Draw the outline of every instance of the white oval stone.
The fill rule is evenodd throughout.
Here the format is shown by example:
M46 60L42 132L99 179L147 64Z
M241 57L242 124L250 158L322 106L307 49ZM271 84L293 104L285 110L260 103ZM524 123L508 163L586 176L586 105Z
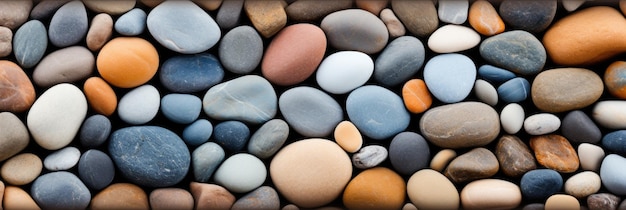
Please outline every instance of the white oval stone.
M81 154L80 150L75 147L67 147L52 153L45 158L43 164L46 169L52 171L67 170L75 166L78 162L80 158Z
M492 106L495 106L498 102L498 96L496 88L488 82L484 80L480 79L477 79L474 85L474 91L477 97L483 102L488 104Z
M483 179L470 182L461 190L461 201L463 208L468 209L512 209L518 207L522 200L522 196L520 188L516 185L508 181L496 179Z
M63 83L54 86L45 91L33 104L27 116L27 126L36 143L45 149L52 150L56 150L66 146L71 143L79 130L86 115L88 107L86 98L81 90L77 87L71 84Z
M160 95L158 90L154 86L150 85L143 85L130 91L120 99L118 106L118 113L120 118L125 122L131 124L137 125L146 123L153 119L157 115L160 105Z
M523 107L516 103L512 103L505 106L501 112L500 117L501 124L503 129L509 134L515 134L520 131L523 126L525 117L525 113Z
M370 56L364 53L357 51L342 51L330 55L324 59L317 70L316 77L318 84L323 90L335 94L342 94L347 93L356 88L361 86L367 82L373 73L374 67L374 63Z
M581 168L584 170L599 171L602 161L605 157L605 153L603 149L599 146L593 144L587 143L581 143L578 147L578 154Z
M437 53L447 53L458 52L470 49L476 46L480 43L481 39L480 35L475 31L469 27L458 25L446 25L441 27L432 33L428 40L428 47L433 51Z
M601 187L601 180L600 176L596 173L591 171L585 171L572 176L567 180L564 185L564 189L566 193L580 199L586 197L599 191Z
M527 133L531 135L541 135L551 133L557 130L561 126L561 121L558 117L553 114L547 113L541 113L539 114L535 114L530 116L524 120L524 128Z
M597 123L606 128L613 129L626 129L626 101L611 100L613 101L602 101L597 103L593 109L592 114L593 117Z
M226 188L230 191L236 193L245 193L253 190L260 186L265 182L267 174L267 170L263 162L255 156L245 153L241 153L232 156L224 161L214 174L214 178L216 183Z

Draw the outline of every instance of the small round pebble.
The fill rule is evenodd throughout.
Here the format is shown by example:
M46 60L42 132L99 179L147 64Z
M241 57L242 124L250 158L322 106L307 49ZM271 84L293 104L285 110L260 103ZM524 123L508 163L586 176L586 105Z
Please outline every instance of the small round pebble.
M100 191L95 195L91 201L89 208L95 210L118 209L149 209L148 197L146 193L143 189L136 185L128 183L115 183Z
M84 121L80 129L79 138L81 146L88 148L95 148L100 146L105 143L109 136L112 130L112 124L110 119L103 115L97 114L89 117Z
M206 90L222 81L224 77L224 71L219 59L209 53L199 53L201 54L172 56L165 61L159 70L159 78L162 85L170 91L180 93L192 93Z
M455 158L451 161L443 172L445 176L449 178L453 182L458 184L490 177L496 174L499 170L499 163L497 158L492 152L485 148L477 147Z
M91 108L96 112L103 115L107 116L111 116L117 108L118 103L117 94L108 83L99 77L91 77L85 81L83 87L83 91Z
M29 209L41 209L34 199L30 196L28 192L17 186L6 186L4 190L3 201L3 205L4 209L22 209L20 208Z
M626 155L626 142L623 140L626 139L626 130L616 130L618 131L613 131L607 134L602 137L602 146L609 151L616 153L620 155Z
M605 128L612 129L626 129L626 122L621 119L626 118L626 109L623 109L624 106L626 106L626 101L616 100L607 100L605 101L601 101L596 103L592 111L592 115L596 123L600 125Z
M228 151L236 152L242 150L245 146L250 137L250 130L247 125L239 121L226 121L218 124L214 127L213 134L213 140L218 144Z
M616 209L623 209L623 205L620 205L621 198L615 195L608 193L596 193L598 194L593 194L588 196L587 199L587 205L590 210Z
M476 96L483 102L492 106L495 106L498 102L498 93L494 86L492 85L488 82L484 80L480 79L479 79L475 81L474 87L473 89Z
M341 121L336 127L333 133L334 138L338 145L342 147L345 151L350 153L354 153L360 150L363 143L363 139L360 133L354 124L349 121Z
M158 188L149 193L149 199L150 209L161 210L168 210L172 209L185 210L192 210L194 206L194 201L193 197L189 191L179 188Z
M146 23L147 15L142 9L136 8L127 12L121 16L117 19L114 25L115 31L123 35L128 36L135 36L140 35L144 31L146 27Z
M529 144L534 153L538 163L547 168L555 170L562 173L571 173L576 171L579 167L579 158L576 151L568 140L563 136L556 134L546 134L548 135L531 136Z
M557 0L550 0L548 1L529 1L525 2L515 1L504 1L500 4L499 13L504 21L513 28L528 31L532 33L538 33L544 31L552 22L555 17L557 10Z
M524 129L528 134L533 135L539 135L548 134L554 132L559 129L561 125L561 121L556 115L548 113L538 113L540 114L535 114L528 117L524 120Z
M23 150L28 146L30 139L29 133L26 127L22 121L14 114L10 112L0 112L0 130L4 130L0 135L0 161L3 161L17 154Z
M437 55L429 60L424 67L424 80L429 90L435 98L445 103L454 103L459 102L466 98L473 88L477 72L474 62L468 57L461 54L452 53Z
M437 171L442 172L453 159L456 158L457 154L454 150L450 149L443 149L435 154L432 159L430 163L430 168Z
M201 145L192 152L191 158L193 173L195 180L201 182L207 182L212 176L215 171L225 158L225 151L217 144L213 142L208 142Z
M86 36L86 44L89 49L93 51L97 51L101 49L110 39L113 33L113 29L114 25L113 18L109 15L105 13L100 13L93 17L91 24Z
M385 147L378 145L369 145L362 148L356 153L352 157L352 163L356 168L363 169L371 168L377 166L387 159L388 155L388 151Z
M525 114L524 110L522 106L516 103L510 103L503 108L500 114L500 121L502 125L503 130L509 134L515 134L521 130L524 124L525 118Z
M424 81L420 79L411 79L404 84L402 88L402 98L404 102L406 109L413 114L417 114L422 113L431 107L433 101L430 93Z
M600 146L588 143L581 143L578 147L578 154L580 161L580 166L583 170L587 170L594 171L598 172L603 159L604 159L605 155L604 149Z
M48 44L48 38L46 29L44 25L41 21L37 20L32 20L25 23L17 29L13 37L13 52L17 61L19 65L25 68L31 68L38 64L43 57L47 48Z
M411 202L419 209L458 209L460 205L460 199L458 190L449 179L439 172L431 169L422 169L411 176L407 183L407 194Z
M118 105L118 109L117 111L120 119L125 122L134 125L144 124L150 121L155 118L159 110L160 104L160 94L158 89L151 85L147 84L133 89L125 94L120 100Z
M0 94L5 96L0 102L0 111L8 111L16 113L23 112L31 108L35 100L35 91L32 83L25 71L16 64L10 61L2 60L0 62L0 74L4 75L2 79L0 79Z
M390 38L395 38L406 35L406 29L402 23L391 9L387 8L386 8L381 11L379 16L380 18L385 24L389 33ZM380 1L386 4L388 3L385 1Z
M245 193L254 190L263 184L266 179L267 170L263 162L255 156L245 153L241 153L232 156L225 160L215 172L214 177L215 182L220 185L235 193Z
M608 66L604 73L603 81L606 87L610 94L619 98L626 99L626 83L623 81L626 76L624 76L626 73L626 61L615 61Z
M268 158L274 155L283 145L287 139L290 131L289 126L284 120L280 119L274 119L265 123L253 133L248 143L247 150L249 153L254 155L262 159Z
M135 5L135 1L131 0L119 0L115 1L86 1L85 4L90 10L101 13L106 13L112 15L120 15L132 9Z
M72 1L60 7L53 15L48 27L48 36L51 44L60 48L74 45L84 39L88 29L88 22L87 11L82 1Z
M374 79L378 82L386 86L395 86L407 81L415 74L419 72L424 63L426 54L424 46L420 40L412 36L401 36L390 42L383 50L375 60L374 75Z
M469 0L453 1L448 0L444 0L437 3L439 4L438 8L438 15L441 21L444 22L454 24L462 24L468 19Z
M198 146L208 141L212 135L213 131L213 126L211 122L206 119L199 119L185 127L182 134L182 138L188 145L193 146Z
M221 186L214 184L191 182L189 188L192 195L194 199L194 203L195 209L230 209L234 203L236 198L228 190Z
M566 181L564 185L564 189L566 193L580 199L591 195L599 191L601 187L601 181L600 177L597 173L590 171L586 171L578 173L572 176Z
M410 175L421 169L425 168L429 165L430 151L427 141L419 134L412 132L403 132L396 135L392 140L389 146L389 158L394 170L403 175Z
M233 1L224 1L222 5L220 5L217 15L215 17L216 22L221 28L226 30L231 29L239 25L243 10L244 0L235 0Z
M543 68L547 59L547 53L541 42L535 36L528 32L520 30L512 30L490 37L482 41L480 45L479 50L481 57L490 64L497 66L522 75L534 75L540 72Z
M83 153L78 163L78 175L87 187L94 190L100 190L110 185L115 177L115 167L113 162L109 156L105 153L99 150L91 149Z
M89 190L77 176L69 172L61 171L59 172L51 172L38 177L32 184L30 191L33 198L42 209L86 209L91 200L91 194Z
M53 171L67 170L72 168L78 163L81 156L81 153L79 149L75 147L66 147L56 151L52 153L45 158L43 162L44 167L48 170Z
M380 52L388 42L389 36L386 26L378 17L364 10L356 9L347 9L331 13L322 19L320 26L324 31L328 39L329 44L333 47L340 50L351 50L360 51L368 54L372 54ZM360 36L352 36L355 34L360 34Z
M60 49L48 54L43 58L32 72L33 82L40 87L48 87L62 83L69 83L84 79L88 77L92 74L94 70L95 58L91 51L82 46L72 46L66 48Z
M522 194L519 187L513 183L505 180L495 179L484 179L471 182L462 189L460 195L463 208L468 209L510 209L518 207L521 203L522 199Z
M372 85L368 85L356 89L349 94L346 103L346 111L351 122L354 123L361 133L370 138L378 140L389 138L403 131L408 127L410 120L410 113L405 109L401 98L393 92L383 87ZM382 100L386 103L381 103Z
M469 9L468 17L468 21L471 26L479 33L486 36L490 36L504 32L505 28L504 22L490 1L482 0L477 0L472 3Z
M561 125L561 131L564 137L573 142L578 143L598 143L602 138L602 134L600 129L590 117L584 112L580 110L575 110L568 113L563 119Z
M43 166L41 159L37 155L30 153L22 153L11 158L5 161L0 169L0 173L2 180L8 184L13 185L19 186L28 184L34 181L40 174L42 172Z
M481 65L478 69L478 75L484 79L484 80L495 83L495 84L499 84L514 78L516 77L515 73L512 72L508 70L487 64L483 65Z
M481 39L480 35L475 31L471 28L465 26L450 24L441 27L434 31L428 39L428 48L437 53L448 53L459 52L471 49L478 45L480 43ZM454 1L445 1L448 2L456 2ZM457 1L460 2L468 2L466 1Z
M194 95L188 94L177 94L173 93L164 96L161 100L160 110L166 118L173 122L181 124L189 124L195 121L199 116L201 112L202 106L202 102L200 98Z
M499 140L495 150L495 154L500 164L500 170L506 175L512 177L518 177L529 171L537 168L535 159L529 148L519 137L512 135L503 135Z
M374 63L371 57L364 53L356 51L340 51L327 56L321 63L316 72L316 80L319 86L324 90L333 94L345 94L365 84L370 78L374 71Z
M622 156L615 154L608 154L603 160L600 169L600 176L602 181L602 185L610 192L617 195L626 195L626 177L623 176L624 172L624 167L621 167L626 163L626 159Z
M327 136L332 133L335 128L342 120L344 113L342 108L336 100L321 90L310 87L301 86L286 90L280 97L278 103L279 107L284 119L289 125L293 129L298 133L306 137L322 137Z
M528 98L531 92L531 86L529 82L525 78L521 77L517 77L512 79L505 82L498 87L497 92L500 99L505 102L512 103L516 103L524 101Z

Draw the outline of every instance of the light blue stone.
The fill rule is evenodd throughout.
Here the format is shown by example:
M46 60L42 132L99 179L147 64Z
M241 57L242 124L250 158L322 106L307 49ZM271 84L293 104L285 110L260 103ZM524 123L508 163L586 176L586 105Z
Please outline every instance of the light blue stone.
M160 66L159 75L161 84L170 91L180 93L192 93L206 90L222 81L224 77L224 71L220 62L215 56L207 53L200 53L202 54L174 56L168 59Z
M209 120L203 119L199 119L191 124L184 128L182 135L183 140L190 146L197 146L202 144L208 141L211 136L213 132L213 126Z
M214 129L213 135L214 141L225 149L232 152L237 152L243 149L249 139L250 135L250 131L248 127L244 123L237 121L225 121L216 125Z
M524 75L534 75L540 72L543 68L547 59L547 53L542 43L532 34L528 32L520 30L516 30L506 32L487 38L480 44L479 51L482 58L493 65L504 68L516 73Z
M521 102L527 99L530 94L530 88L531 88L530 84L526 79L521 77L517 77L506 82L501 85L497 88L497 92L500 99L506 102L513 103Z
M626 158L616 154L609 154L603 159L600 170L600 175L602 182L603 186L610 192L619 196L623 196L626 195L626 176L623 174L626 174Z
M146 23L147 15L142 9L136 8L131 10L119 17L116 21L114 25L115 30L119 33L126 36L135 36L140 35L144 31L146 27Z
M374 71L374 77L376 81L386 86L392 86L399 85L407 81L417 73L424 63L425 57L425 50L424 46L420 40L412 36L403 36L397 38L388 44L376 59Z
M343 118L343 110L339 104L330 96L321 90L310 87L295 87L284 92L279 99L279 109L288 125L300 134L306 137L324 137L329 135Z
M289 135L289 126L284 120L278 119L274 119L265 123L252 135L248 144L247 151L252 154L262 159L268 158L274 155L283 145L287 139Z
M479 67L478 72L479 76L483 78L485 80L490 81L488 82L500 83L507 81L516 77L515 73L512 72L501 68L486 64Z
M191 123L196 120L199 116L201 111L202 105L201 99L194 95L188 94L179 94L173 93L165 96L161 99L161 111L166 118L171 121L176 123L183 124L187 124Z
M197 148L192 152L192 159L194 179L199 182L207 182L211 177L215 171L225 158L225 153L223 149L217 144L213 142L208 142L203 144Z
M48 38L46 29L42 22L38 20L31 20L22 25L15 33L13 40L13 50L18 64L24 68L31 68L35 66L42 59L45 52L47 48L48 42Z
M51 19L48 30L48 35L51 43L55 46L61 48L76 44L77 43L84 39L88 29L88 20L86 8L81 1L71 1L58 9Z
M424 80L431 94L440 101L447 103L455 103L464 100L470 93L475 83L477 71L474 63L469 57L459 54L443 54L431 58L426 64L424 68Z
M378 140L383 140L391 137L405 130L408 126L410 122L410 114L406 109L402 100L398 95L387 89L376 85L367 85L353 90L348 96L346 103L346 111L351 122L355 124L359 131L367 137Z
M91 201L91 194L89 190L81 180L75 175L69 172L63 171L58 172L53 172L42 175L34 181L31 187L30 194L40 208L45 209L86 209Z

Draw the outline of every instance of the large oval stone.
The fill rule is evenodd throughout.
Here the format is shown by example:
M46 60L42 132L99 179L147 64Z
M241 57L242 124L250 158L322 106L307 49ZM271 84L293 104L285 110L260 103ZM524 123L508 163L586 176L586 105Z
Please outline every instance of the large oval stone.
M171 91L179 93L192 93L206 90L222 81L224 77L224 71L220 62L215 56L207 53L199 53L201 54L187 55L183 55L171 57L164 62L159 71L159 77L161 84Z
M320 26L324 31L329 41L330 45L339 50L354 50L363 52L367 54L371 54L379 52L384 48L387 43L389 36L387 28L383 22L377 17L371 13L360 9L346 9L329 14L323 19ZM359 34L359 36L354 36L355 34Z
M41 21L37 20L32 20L22 25L15 33L13 39L13 52L17 61L22 67L26 68L30 68L36 65L43 57L48 45L48 40L47 31L44 25Z
M453 149L473 147L486 145L494 140L498 135L500 131L500 125L498 113L490 106L486 104L478 102L460 102L460 103L445 105L432 108L425 112L421 118L419 126L422 134L428 141L440 147Z
M522 175L528 171L535 169L536 167L535 159L531 152L529 148L519 137L512 135L503 135L499 140L497 144L495 154L500 164L499 164L502 171L505 175L513 177L518 177Z
M457 157L450 162L444 172L445 176L455 183L461 183L481 179L490 177L496 174L499 169L499 163L495 155L487 149L480 147L471 150L468 152Z
M84 47L80 46L72 46L55 51L45 56L33 71L33 80L39 87L49 87L58 84L67 82L68 83L75 82L79 80L87 78L88 76L92 74L95 66L95 58L91 51Z
M284 92L279 99L279 108L286 122L297 132L306 137L324 137L329 135L343 118L343 110L339 104L330 96L320 90L310 87L295 87Z
M395 39L389 43L376 59L374 71L374 77L376 81L386 86L395 86L403 83L407 81L420 70L424 62L426 54L424 46L420 40L411 36L403 36Z
M3 75L0 79L0 111L7 111L16 113L19 112L23 112L29 109L35 101L35 92L34 87L27 74L16 64L10 61L4 60L0 60L0 75Z
M406 191L406 185L402 177L392 170L381 167L368 169L358 174L349 182L344 191L343 196L343 204L349 209L400 209L404 203Z
M615 154L609 154L603 159L600 170L600 175L602 182L603 186L612 193L616 194L621 196L626 195L626 176L624 176L625 171L623 166L626 164L626 159L622 156Z
M439 100L445 103L454 103L459 102L466 98L470 93L474 85L476 78L477 71L474 62L467 56L460 54L443 54L434 57L429 60L424 67L424 80L431 93Z
M539 109L550 112L561 112L584 108L592 104L598 100L602 94L604 89L604 85L602 79L594 72L590 70L579 68L558 68L544 71L536 76L532 84L531 91L532 101Z
M389 90L379 86L371 85L358 88L350 93L346 101L346 109L349 119L365 136L378 140L389 138L405 130L408 126L410 122L410 114L404 107L402 99L397 95Z
M535 36L528 32L520 30L515 30L499 34L486 39L480 44L479 50L481 57L491 64L498 66L522 75L532 75L536 74L542 70L547 60L546 50L540 41Z
M453 183L445 176L437 171L430 169L422 169L411 176L408 181L407 186L407 193L410 200L418 209L458 209L460 201L459 193Z
M52 172L38 177L33 183L31 189L31 194L34 200L44 209L86 209L90 202L91 198L91 194L89 190L81 181L77 176L69 172L63 171L59 172Z
M494 179L483 179L481 180L473 181L465 186L461 191L460 196L462 205L464 209L512 209L518 207L522 201L522 194L519 187L515 184L506 180Z
M156 126L135 126L120 129L112 133L108 147L112 159L117 167L125 178L130 181L137 184L148 187L162 187L171 186L181 181L186 175L189 169L190 163L190 154L188 149L180 137L173 132L164 128Z
M48 36L50 41L53 45L61 48L76 44L77 43L84 39L88 29L88 18L86 9L82 1L72 1L61 6L55 13L50 21L48 32Z
M545 167L564 173L571 173L576 171L579 166L579 159L576 152L568 140L564 137L557 134L548 134L550 135L535 136L530 138L530 146L535 154L538 163Z

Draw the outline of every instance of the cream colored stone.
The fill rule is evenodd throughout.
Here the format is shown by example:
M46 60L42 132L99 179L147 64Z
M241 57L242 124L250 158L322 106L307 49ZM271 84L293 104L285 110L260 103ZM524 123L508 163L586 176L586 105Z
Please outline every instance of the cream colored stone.
M483 179L471 182L464 187L461 192L461 201L464 209L512 209L519 206L522 200L522 195L519 187L513 183L504 180L494 179Z
M437 171L442 172L445 168L457 155L457 154L454 150L450 149L444 149L440 151L432 158L430 165L432 169Z
M593 144L587 143L581 143L578 147L578 154L580 163L580 167L584 170L596 171L597 172L599 171L602 161L605 157L605 153L602 147Z
M574 197L570 195L560 194L556 194L551 196L546 200L545 205L545 210L565 210L563 209L572 210L576 210L581 209L581 207L579 201Z
M407 183L407 194L412 203L419 209L459 209L459 194L456 188L449 179L439 172L431 169L423 169L413 174L409 179Z
M586 197L599 191L602 185L600 177L597 173L590 171L585 171L577 174L571 177L566 181L564 185L564 189L566 193L580 199L586 198Z
M362 136L359 131L354 124L349 121L341 121L336 127L334 133L334 137L337 144L341 147L347 152L353 153L358 151L362 147L363 141Z
M14 185L23 185L28 184L35 180L40 174L43 168L42 160L36 155L31 153L24 153L15 156L7 160L2 166L0 170L0 174L3 180L9 184Z
M20 188L15 186L6 186L4 190L4 196L2 201L4 209L9 210L16 209L20 209L37 210L41 209L34 200L27 192Z
M112 15L120 15L134 8L136 3L136 0L82 0L86 7L93 11L98 12L103 12Z

